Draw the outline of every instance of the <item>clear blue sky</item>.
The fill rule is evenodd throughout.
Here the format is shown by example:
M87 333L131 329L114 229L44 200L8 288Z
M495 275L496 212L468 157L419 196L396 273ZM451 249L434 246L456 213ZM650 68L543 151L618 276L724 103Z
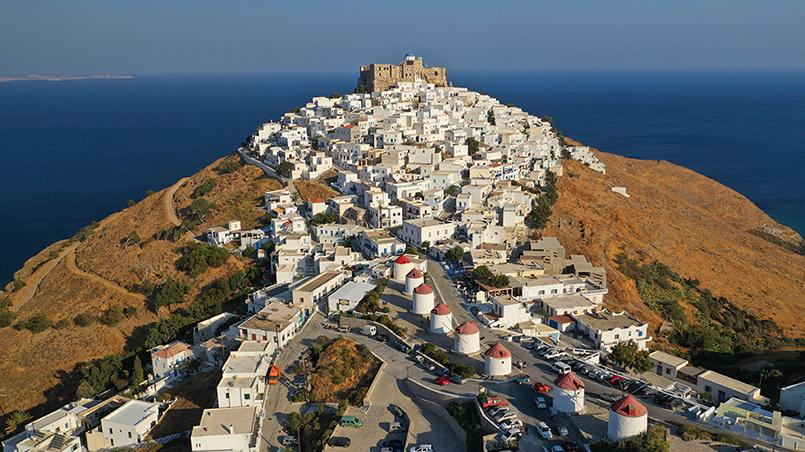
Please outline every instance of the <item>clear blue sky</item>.
M308 0L288 1L128 0L5 0L0 3L0 74L17 75L32 73L201 73L353 70L366 62L396 62L407 49L423 55L427 63L465 70L682 69L747 68L805 68L805 0L650 0L460 1Z

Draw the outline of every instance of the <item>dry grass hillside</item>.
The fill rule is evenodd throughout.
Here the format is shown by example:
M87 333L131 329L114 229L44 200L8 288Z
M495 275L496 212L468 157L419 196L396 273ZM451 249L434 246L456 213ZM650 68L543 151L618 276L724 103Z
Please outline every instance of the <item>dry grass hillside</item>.
M17 324L42 313L59 326L38 333L10 327L0 329L0 349L4 358L0 362L0 393L5 394L1 404L6 412L16 409L46 408L72 396L76 366L103 356L124 351L140 345L142 326L155 321L171 310L164 306L158 315L145 308L146 296L136 290L143 282L160 283L170 277L187 281L190 286L189 301L203 287L219 277L245 266L245 262L232 257L221 267L210 269L194 280L177 270L175 264L181 249L207 228L237 218L247 227L255 225L262 214L259 209L264 191L281 187L280 181L266 178L260 170L252 166L239 166L237 157L229 156L219 160L191 177L182 179L173 186L151 194L139 202L102 220L83 240L76 238L55 243L31 258L15 275L16 280L25 282L25 287L8 293ZM203 197L214 205L208 217L189 233L182 234L177 241L155 240L152 235L178 225L178 212L193 202L192 193L208 180L216 181ZM73 320L81 313L99 314L113 307L135 307L137 312L113 326L96 323L83 327L77 326ZM223 163L229 164L231 171L221 174L214 169ZM124 245L125 238L137 236Z
M661 323L660 317L643 303L633 281L618 270L615 257L621 252L649 261L655 260L665 264L683 277L700 281L701 287L708 289L761 319L771 319L784 329L786 334L793 337L805 337L805 258L751 232L766 225L773 225L784 239L794 242L801 240L793 231L778 224L742 195L698 173L664 161L642 161L599 152L599 157L607 166L607 175L601 175L571 160L565 167L565 176L558 181L559 197L545 235L556 235L571 253L586 254L595 265L606 267L610 290L607 302L617 308L624 308L648 321L655 330ZM630 197L626 198L610 190L615 186L626 186Z

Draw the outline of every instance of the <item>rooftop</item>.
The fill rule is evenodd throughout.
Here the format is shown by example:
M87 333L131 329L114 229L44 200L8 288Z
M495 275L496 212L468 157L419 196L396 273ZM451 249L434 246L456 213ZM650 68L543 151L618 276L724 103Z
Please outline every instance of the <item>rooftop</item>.
M546 305L554 309L588 308L596 306L595 303L579 294L573 294L569 295L563 295L541 298L541 301Z
M120 424L133 426L138 424L144 420L150 415L157 411L159 406L158 404L139 400L130 400L120 407L104 418L104 421L114 422Z
M590 326L594 329L600 331L609 331L615 329L634 327L645 325L646 324L625 313L617 314L608 313L604 311L594 313L575 316L576 320Z
M233 407L231 408L223 408L205 409L203 413L199 425L193 428L192 436L209 436L239 434L247 434L252 432L255 424L256 407Z
M311 292L326 284L340 275L340 272L330 271L326 271L314 276L301 286L296 288L296 290L307 292Z
M713 383L730 389L734 391L751 397L759 389L751 385L716 372L711 370L707 370L698 375L698 379L704 379Z
M687 365L688 361L682 358L657 350L651 353L650 353L649 357L664 364L677 368Z
M347 300L355 302L359 302L370 291L377 287L376 285L371 283L350 281L345 284L328 297L334 300Z
M630 417L641 417L647 415L647 410L644 405L634 398L631 394L628 394L619 400L613 402L610 407L612 411L620 415Z
M283 330L296 320L300 312L299 308L294 306L278 302L274 302L267 305L259 312L242 323L239 327L250 329L266 331L272 331Z

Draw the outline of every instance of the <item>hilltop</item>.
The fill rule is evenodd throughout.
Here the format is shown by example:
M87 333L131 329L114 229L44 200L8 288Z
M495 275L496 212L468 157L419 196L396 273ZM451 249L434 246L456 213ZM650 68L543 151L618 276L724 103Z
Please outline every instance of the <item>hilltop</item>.
M109 355L129 351L142 346L148 326L175 311L182 304L159 308L158 314L147 308L149 284L160 284L170 278L188 283L187 301L191 301L208 285L249 265L248 260L231 257L220 267L211 268L194 279L176 267L176 262L182 255L181 251L206 229L234 218L240 219L245 227L252 227L260 221L260 213L256 208L262 204L262 193L283 186L278 180L268 178L257 167L241 165L237 156L227 156L167 188L150 194L140 201L82 229L75 237L54 243L27 261L6 289L16 324L43 314L54 326L36 334L26 329L0 328L0 348L4 358L0 363L0 392L4 391L3 408L7 411L40 407L34 413L41 413L44 404L50 407L74 398L80 364ZM213 205L201 221L186 232L177 228L195 199L204 199ZM76 318L81 315L100 316L112 310L123 310L127 315L111 326L97 320L86 327L77 325ZM156 238L167 235L166 231L176 231L172 240Z
M586 255L596 264L606 268L609 287L608 304L626 310L649 322L656 334L664 319L642 301L634 281L619 268L617 256L622 253L645 262L658 261L685 278L698 281L699 287L710 290L714 296L726 298L734 305L761 319L773 320L789 337L802 337L805 313L805 256L792 251L803 241L794 231L777 223L744 196L717 182L693 171L665 161L636 160L595 150L597 157L606 164L606 175L595 172L574 161L566 161L565 174L558 182L559 198L545 234L556 236L572 252ZM628 198L611 191L611 187L627 187ZM696 314L688 305L684 307L693 318Z

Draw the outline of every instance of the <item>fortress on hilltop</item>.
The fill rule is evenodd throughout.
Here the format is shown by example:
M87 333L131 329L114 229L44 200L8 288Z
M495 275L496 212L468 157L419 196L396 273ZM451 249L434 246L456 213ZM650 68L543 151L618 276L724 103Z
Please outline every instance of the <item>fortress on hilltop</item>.
M360 77L355 92L366 92L383 91L401 82L425 81L438 86L447 86L447 69L442 67L429 67L425 66L421 57L415 56L409 52L404 57L399 65L387 64L373 64L360 67Z

